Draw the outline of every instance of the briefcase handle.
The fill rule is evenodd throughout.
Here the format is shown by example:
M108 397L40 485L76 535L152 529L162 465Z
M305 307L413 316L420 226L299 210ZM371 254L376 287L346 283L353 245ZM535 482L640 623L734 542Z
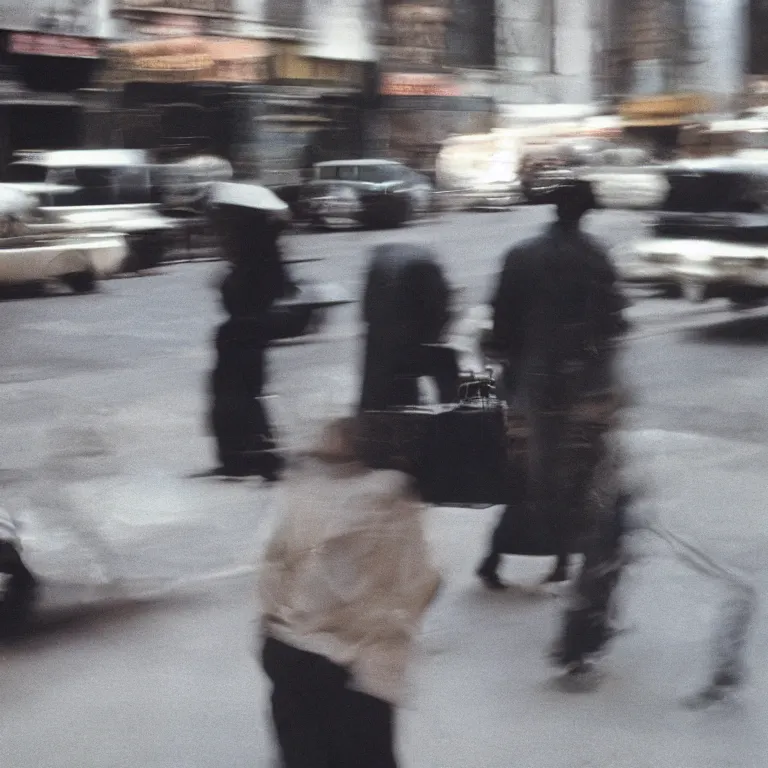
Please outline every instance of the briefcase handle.
M484 374L479 375L472 371L461 372L459 376L459 405L466 405L487 407L498 402L496 395L496 382L492 367L487 367Z

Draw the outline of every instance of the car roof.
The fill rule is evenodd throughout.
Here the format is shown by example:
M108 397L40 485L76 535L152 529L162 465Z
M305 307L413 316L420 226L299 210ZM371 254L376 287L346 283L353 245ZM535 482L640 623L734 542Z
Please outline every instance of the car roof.
M102 150L39 150L16 153L14 163L43 166L53 168L82 168L86 167L103 168L140 165L148 163L148 153L143 150L106 149Z
M370 159L364 159L362 160L350 160L328 161L319 162L315 164L315 167L352 166L356 165L365 166L380 165L399 166L403 164L395 161L383 159L382 160Z

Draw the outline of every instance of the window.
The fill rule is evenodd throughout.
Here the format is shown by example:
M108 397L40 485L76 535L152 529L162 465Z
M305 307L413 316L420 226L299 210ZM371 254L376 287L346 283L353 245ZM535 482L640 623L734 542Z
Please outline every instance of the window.
M348 166L338 166L336 176L337 179L347 181L354 181L358 180L358 168L352 164Z
M396 166L383 165L379 166L375 165L369 166L359 166L359 180L364 182L375 183L383 183L402 180L403 174L400 168Z

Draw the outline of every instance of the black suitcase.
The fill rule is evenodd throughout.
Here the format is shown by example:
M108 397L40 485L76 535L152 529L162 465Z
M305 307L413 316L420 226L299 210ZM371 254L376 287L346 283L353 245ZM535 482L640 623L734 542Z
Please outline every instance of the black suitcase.
M508 503L520 484L514 440L510 441L505 403L495 397L492 377L466 377L460 393L460 403L451 405L417 406L380 411L369 411L361 414L363 459L368 466L379 469L396 469L410 473L416 478L422 496L426 502L447 506L484 507Z
M505 405L499 401L494 400L484 403L462 403L435 415L428 421L424 442L424 452L418 474L420 490L424 499L431 503L446 506L489 506L507 503L509 496L508 480L509 468Z

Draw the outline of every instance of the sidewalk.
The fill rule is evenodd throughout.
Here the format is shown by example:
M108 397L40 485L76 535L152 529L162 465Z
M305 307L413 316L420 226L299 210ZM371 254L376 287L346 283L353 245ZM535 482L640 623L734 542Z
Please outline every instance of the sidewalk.
M725 595L721 587L687 571L660 549L633 568L626 583L626 621L632 630L619 639L605 663L605 681L595 694L564 694L555 687L543 657L559 616L560 601L515 588L499 595L483 592L472 575L496 512L436 509L430 515L430 536L447 580L447 591L428 619L414 661L413 695L401 717L403 768L588 768L764 768L768 751L767 721L768 647L765 616L761 615L749 642L752 678L739 703L694 713L681 707L679 700L706 681L713 614ZM0 693L7 703L0 716L4 764L18 768L128 768L270 767L264 682L252 660L253 579L242 577L183 590L144 606L123 606L4 654ZM768 527L764 503L767 448L683 434L649 431L632 433L627 442L653 486L663 522L749 571L763 593L768 583ZM219 532L241 554L259 549L273 513L262 491L247 484L203 486L183 498L196 513L170 527L173 536L197 536L199 523ZM504 574L511 581L531 584L545 572L546 561L509 557ZM158 540L167 530L159 523L145 540Z

